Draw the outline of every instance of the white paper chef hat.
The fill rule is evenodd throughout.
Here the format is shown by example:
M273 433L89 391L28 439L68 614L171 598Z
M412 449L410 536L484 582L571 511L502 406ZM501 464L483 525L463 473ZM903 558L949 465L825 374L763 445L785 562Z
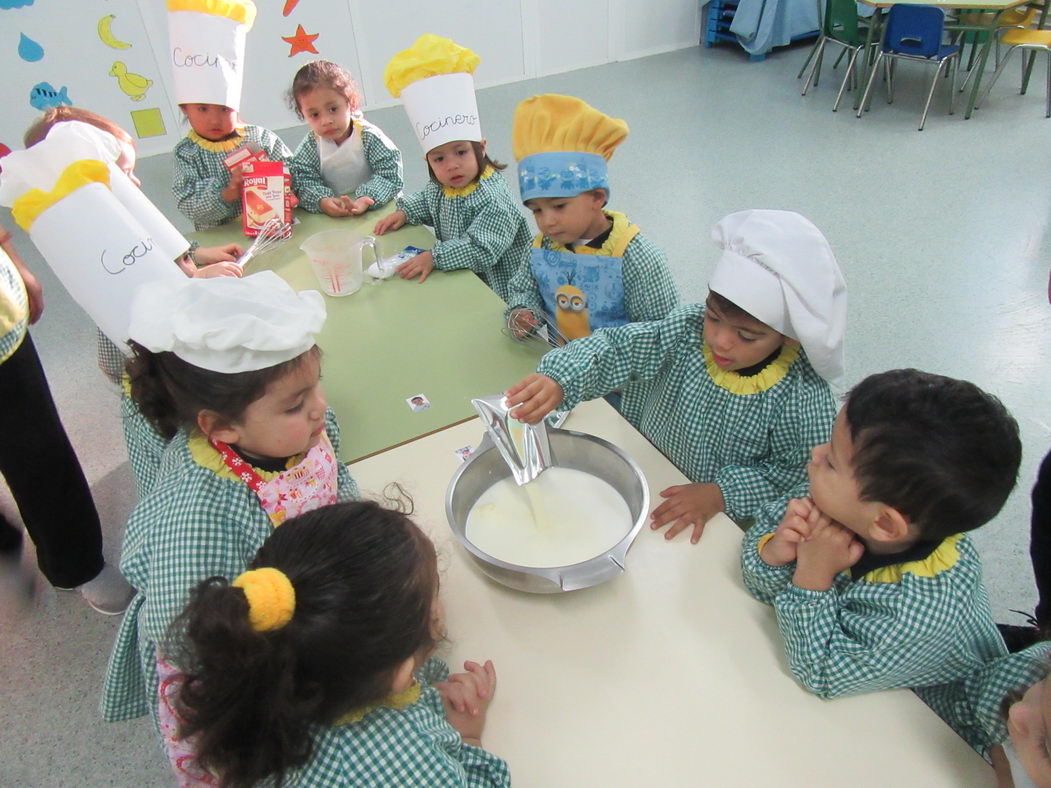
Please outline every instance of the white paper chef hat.
M846 285L836 259L824 235L808 220L796 212L758 209L732 213L721 220L712 228L712 237L723 250L709 283L709 287L776 331L799 341L816 371L829 382L843 374L843 343L846 321Z
M409 48L393 56L385 68L384 80L392 96L401 98L411 124L424 153L449 142L459 140L482 141L482 136L472 75L480 60L477 54L449 39L425 33Z
M80 160L98 160L107 164L109 169L109 187L113 194L142 227L156 249L170 260L176 260L190 248L190 244L161 212L116 164L122 152L121 144L114 135L88 123L73 120L57 122L49 129L45 138L26 150L12 152L4 159L0 182L0 205L10 206L30 189L50 190L70 165Z
M31 240L70 294L117 347L126 348L131 299L138 286L157 280L178 282L186 278L169 253L161 251L150 231L118 198L111 186L112 166L98 160L87 159L71 162L52 182L43 170L33 175L42 179L43 189L22 182L22 192L11 203L12 215L18 225L29 233ZM138 191L118 169L117 172L132 190ZM20 154L35 154L39 145Z
M240 110L246 34L251 29L257 11L252 0L168 0L169 56L173 71L176 104L214 104Z
M326 309L322 295L313 289L297 293L280 277L269 270L243 277L185 278L179 282L146 284L135 293L129 328L129 337L153 352L171 351L188 363L216 372L232 373L264 369L295 358L311 348L325 321Z

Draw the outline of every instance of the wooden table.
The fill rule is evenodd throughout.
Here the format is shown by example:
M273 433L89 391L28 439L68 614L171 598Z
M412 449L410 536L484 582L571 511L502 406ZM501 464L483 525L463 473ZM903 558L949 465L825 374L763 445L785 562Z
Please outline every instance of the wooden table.
M995 42L997 26L1003 13L1009 9L1028 4L1031 0L930 0L920 4L941 8L945 10L957 10L966 12L989 11L993 13L978 60L974 67L978 70L972 81L970 92L963 119L969 119L973 112L988 56ZM888 9L895 4L895 0L858 0L876 9L869 28L865 52L869 52L877 28L882 29L881 16L884 9ZM864 84L868 76L867 70L870 66L866 59L859 84ZM861 97L861 90L855 98L854 108L858 108ZM1041 14L1041 27L1046 9ZM962 57L962 45L959 57Z
M445 488L460 462L453 450L481 440L483 428L475 419L351 465L364 494L373 498L390 481L399 481L415 500L415 519L437 542L449 636L445 656L455 671L464 659L494 659L499 683L483 739L486 747L508 760L517 788L656 786L806 786L994 786L993 772L977 754L912 693L901 689L825 702L799 688L788 671L773 609L752 599L742 585L739 561L741 531L723 515L710 522L697 547L644 530L627 556L626 573L598 587L557 595L531 595L513 591L484 578L452 537L444 513ZM662 488L687 480L603 400L580 404L565 426L606 438L627 451L645 471L653 501Z
M342 459L350 462L473 417L470 398L501 392L534 370L543 349L536 343L518 343L503 332L505 303L470 271L435 272L422 285L396 276L344 297L324 297L329 316L317 342L324 352L322 367L326 396L338 416L343 435ZM392 212L394 204L361 217L339 219L299 212L292 240L247 264L247 274L270 268L299 290L319 288L308 259L298 246L314 233L343 227L368 236L378 218ZM376 239L379 256L387 257L409 245L430 249L435 239L426 227L408 226ZM193 233L192 237L207 246L234 241L247 245L238 223ZM428 410L413 412L405 400L422 392L432 404Z

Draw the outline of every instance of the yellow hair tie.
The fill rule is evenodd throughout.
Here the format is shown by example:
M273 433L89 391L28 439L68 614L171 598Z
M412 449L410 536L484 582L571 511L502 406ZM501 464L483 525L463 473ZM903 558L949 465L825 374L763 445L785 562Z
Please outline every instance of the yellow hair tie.
M242 590L248 602L250 623L253 629L260 632L276 630L286 625L292 618L295 608L295 590L289 578L279 570L270 566L259 569L246 571L237 577L232 585Z

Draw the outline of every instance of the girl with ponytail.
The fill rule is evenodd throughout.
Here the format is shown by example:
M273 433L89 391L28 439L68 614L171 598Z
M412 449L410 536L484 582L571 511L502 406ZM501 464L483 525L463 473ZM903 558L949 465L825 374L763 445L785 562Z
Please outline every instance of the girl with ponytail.
M481 748L480 735L496 681L492 663L465 663L465 672L450 676L444 663L430 656L444 635L434 546L407 516L370 502L329 505L288 521L265 541L248 570L232 583L218 577L201 582L172 628L168 653L177 654L185 677L163 688L162 729L169 725L186 749L177 760L194 779L226 787L271 784L290 786L508 786L507 764Z

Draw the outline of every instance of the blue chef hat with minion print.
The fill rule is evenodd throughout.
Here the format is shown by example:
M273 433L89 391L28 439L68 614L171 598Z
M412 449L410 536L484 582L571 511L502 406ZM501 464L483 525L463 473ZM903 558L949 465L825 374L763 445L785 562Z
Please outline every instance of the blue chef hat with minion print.
M520 103L516 109L513 126L513 152L518 164L521 199L571 197L601 187L609 197L607 162L628 133L628 125L624 120L611 118L578 98L555 94L546 94L532 97Z

